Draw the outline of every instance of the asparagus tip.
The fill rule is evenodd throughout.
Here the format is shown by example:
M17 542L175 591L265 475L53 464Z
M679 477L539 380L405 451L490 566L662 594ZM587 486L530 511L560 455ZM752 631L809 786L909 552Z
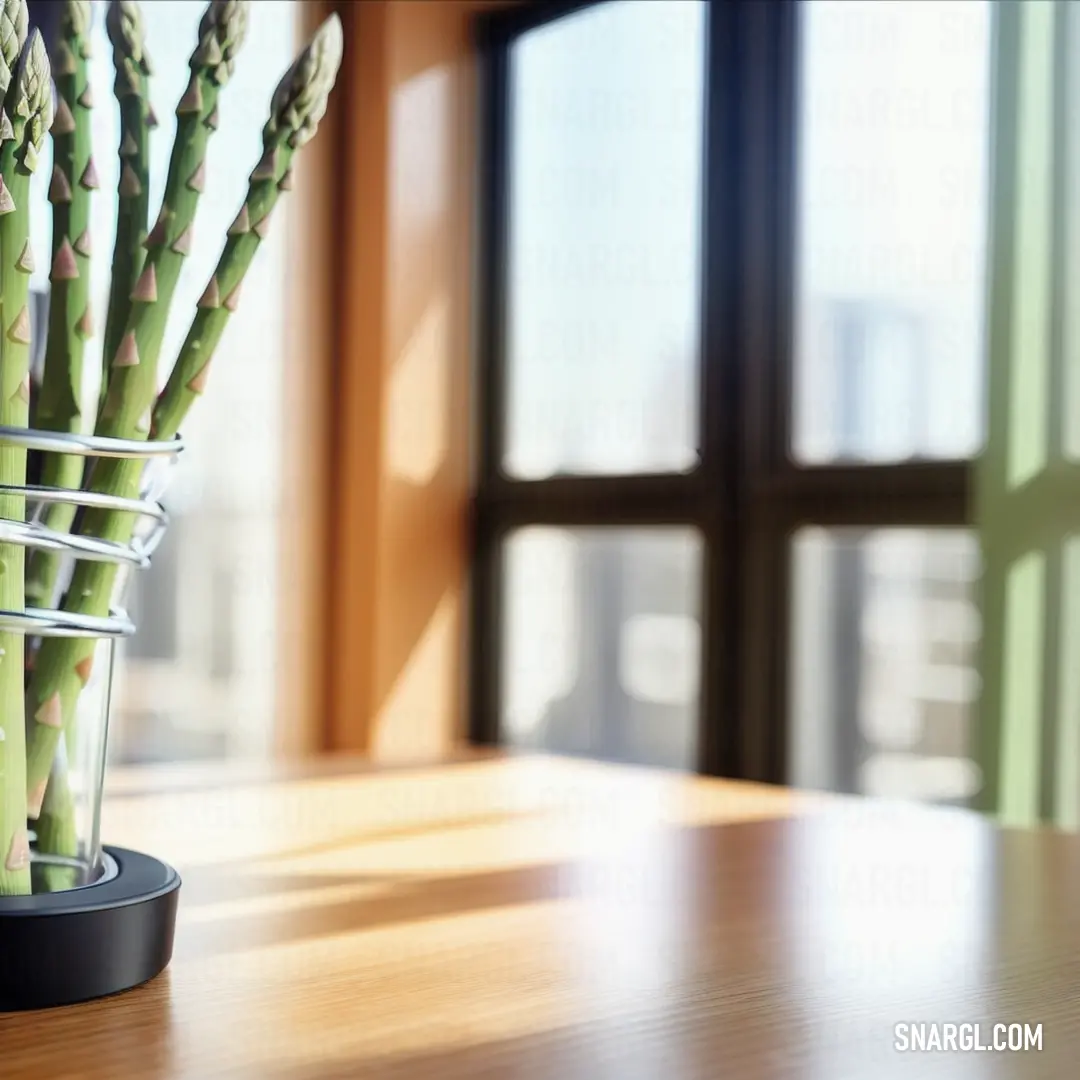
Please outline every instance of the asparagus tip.
M106 16L106 29L113 48L113 55L117 78L117 93L126 92L130 89L138 90L137 80L139 76L150 76L151 66L145 43L145 25L140 5L132 0L111 0Z
M37 158L53 120L53 100L51 71L43 39L39 31L35 29L28 38L21 53L4 103L5 111L12 120L13 136L18 143L17 159L25 172L32 172L36 166Z
M0 98L5 94L11 81L16 63L25 43L28 32L28 8L25 0L4 0L0 7Z
M236 56L246 37L250 0L212 0L202 18L199 28L197 45L190 61L191 70L207 72L219 88L226 83L234 70Z
M92 7L90 0L68 0L63 6L60 23L60 28L65 37L81 37L89 31L91 23Z
M339 16L335 13L325 20L280 82L273 96L270 117L264 130L264 141L269 143L274 136L287 133L290 146L297 148L307 143L315 134L326 110L330 93L335 83L342 59L343 47L343 32Z

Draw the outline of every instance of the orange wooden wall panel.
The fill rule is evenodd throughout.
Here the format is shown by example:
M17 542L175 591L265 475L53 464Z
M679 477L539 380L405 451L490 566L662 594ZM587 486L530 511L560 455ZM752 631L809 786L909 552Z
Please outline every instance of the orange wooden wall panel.
M476 59L471 43L471 18L486 4L453 0L389 0L342 6L350 58L342 109L347 124L341 154L344 201L338 241L342 258L337 370L334 391L337 424L329 656L329 745L386 760L440 752L463 738L463 675L467 562L466 514L469 494L469 397L471 358L471 251L476 151Z
M336 346L336 304L334 286L340 261L334 234L336 205L339 195L337 155L342 144L342 88L333 95L318 136L297 160L294 193L289 206L289 291L294 300L287 322L289 363L285 367L284 399L289 405L291 438L288 452L282 455L282 506L278 581L278 676L274 747L277 755L295 757L324 749L326 740L328 593L331 491L332 384ZM329 12L330 4L320 0L298 5L300 39L306 41Z

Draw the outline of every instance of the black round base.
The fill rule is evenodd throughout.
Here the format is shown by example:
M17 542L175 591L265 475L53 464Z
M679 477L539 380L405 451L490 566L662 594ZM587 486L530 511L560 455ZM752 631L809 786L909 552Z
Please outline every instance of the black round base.
M71 1004L110 995L144 983L159 974L171 959L180 877L171 867L146 855L124 849L105 848L118 865L118 873L108 881L69 891L22 897L0 897L0 1012L43 1008Z

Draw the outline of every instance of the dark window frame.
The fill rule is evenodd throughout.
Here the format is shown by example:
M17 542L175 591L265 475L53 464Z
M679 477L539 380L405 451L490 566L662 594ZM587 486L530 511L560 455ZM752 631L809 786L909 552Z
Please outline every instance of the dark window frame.
M481 130L475 446L469 684L470 738L481 745L499 742L501 642L500 546L509 531L527 525L695 525L704 537L702 676L698 768L704 773L779 783L787 781L789 541L797 528L804 526L965 526L971 524L971 461L908 462L890 465L799 466L789 458L795 249L796 103L799 4L794 0L708 0L703 183L700 384L701 465L688 475L567 476L535 481L512 480L501 473L506 365L504 342L506 288L511 49L515 40L533 28L606 0L556 2L523 3L476 20L481 67Z

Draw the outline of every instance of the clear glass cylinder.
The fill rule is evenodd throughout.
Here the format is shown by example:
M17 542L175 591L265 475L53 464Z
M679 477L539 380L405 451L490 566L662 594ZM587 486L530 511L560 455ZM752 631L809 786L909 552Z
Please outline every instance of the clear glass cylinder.
M114 636L87 639L88 656L80 664L85 680L77 698L74 715L60 737L38 817L28 819L31 890L36 894L75 889L101 882L117 870L102 846L100 827L117 640ZM148 504L157 502L167 486L176 458L161 458L144 463L138 498ZM163 537L166 521L163 514L138 517L130 546L147 559ZM123 603L133 568L126 563L116 567L110 607L113 615L123 615ZM58 606L70 584L77 559L71 554L62 554L52 605ZM24 640L28 683L42 638L27 635ZM46 505L34 506L32 497L27 499L30 521L45 524ZM27 704L28 733L35 723Z

